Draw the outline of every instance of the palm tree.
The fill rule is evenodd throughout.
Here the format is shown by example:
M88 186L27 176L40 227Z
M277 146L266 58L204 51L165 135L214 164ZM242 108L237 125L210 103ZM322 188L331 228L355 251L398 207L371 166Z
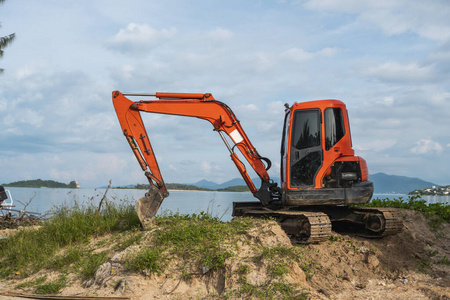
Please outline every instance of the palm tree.
M1 37L0 38L0 58L2 57L4 52L3 49L13 42L13 41L15 38L15 33ZM1 4L6 0L0 0L0 4ZM3 71L2 67L1 69L0 67L0 73L4 72ZM1 24L0 26L1 28Z

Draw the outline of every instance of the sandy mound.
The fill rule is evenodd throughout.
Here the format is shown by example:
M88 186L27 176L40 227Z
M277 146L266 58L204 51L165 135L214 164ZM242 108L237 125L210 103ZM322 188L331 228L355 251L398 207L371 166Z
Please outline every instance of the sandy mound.
M418 212L403 210L405 228L400 234L380 239L367 239L333 232L329 241L320 244L301 246L291 244L289 238L274 221L256 221L254 226L230 241L224 241L232 255L225 260L223 268L215 269L200 266L193 261L187 265L174 258L161 274L135 274L126 272L123 266L124 259L135 253L152 241L152 231L147 232L139 245L130 246L122 252L111 253L111 258L98 269L94 279L82 282L75 276L69 276L71 284L62 291L61 295L126 296L133 300L142 299L257 299L392 299L450 299L450 227L448 223L436 231L431 231L424 216ZM0 282L0 290L28 293L29 289L18 290L16 286L20 281ZM47 274L56 278L57 274ZM43 275L38 273L34 277Z

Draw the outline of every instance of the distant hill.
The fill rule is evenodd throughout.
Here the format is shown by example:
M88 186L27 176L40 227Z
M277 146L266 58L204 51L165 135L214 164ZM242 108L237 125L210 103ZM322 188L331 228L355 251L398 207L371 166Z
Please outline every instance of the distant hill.
M71 181L71 182L67 184L51 180L46 180L36 179L38 180L33 180L19 181L6 184L2 184L3 186L10 187L18 187L37 188L79 188L79 184L75 181Z
M394 175L390 175L383 173L377 173L369 175L369 180L373 181L375 189L374 193L386 193L407 194L415 190L419 190L432 187L438 185L436 184L422 180L422 179L403 176Z
M202 188L210 189L214 190L220 188L220 185L214 182L203 179L203 180L200 181L192 184L193 185Z
M214 182L205 180L202 180L198 182L191 184L193 185L204 188L216 190L230 188L228 187L242 186L246 186L246 185L245 181L241 178L235 178L220 184L218 184ZM257 188L261 187L260 186L260 179L258 178L253 178L252 180ZM273 180L279 184L280 180L279 178L272 178L272 180Z
M403 176L391 175L383 173L377 173L369 175L369 180L373 181L375 190L374 193L379 194L407 194L415 190L420 190L437 186L436 184L422 180L422 179ZM182 184L170 183L166 184L169 190L203 190L226 191L247 191L248 189L245 181L241 178L235 178L220 184L207 180L203 180L190 184ZM135 185L131 185L118 187L114 188L125 188L146 189L150 188L148 184L139 184ZM252 178L256 188L260 187L260 178ZM273 180L279 184L281 180L278 178L273 178Z
M423 179L394 175L390 175L383 173L377 173L369 175L369 180L374 181L375 193L381 194L386 193L403 194L407 194L410 192L415 190L428 188L433 186L437 186L436 184L422 180ZM230 187L239 186L246 186L245 181L241 178L236 178L220 184L210 181L202 180L191 185L214 190L225 189ZM260 182L259 178L252 178L253 181L258 189ZM279 183L281 179L277 178L273 178L273 180Z

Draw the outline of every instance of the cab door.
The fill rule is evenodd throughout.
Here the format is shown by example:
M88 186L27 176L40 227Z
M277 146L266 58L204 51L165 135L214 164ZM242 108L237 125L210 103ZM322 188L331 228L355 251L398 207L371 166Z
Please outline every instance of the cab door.
M304 109L294 111L292 115L290 142L289 174L290 184L289 183L290 188L297 188L314 187L315 183L315 178L322 165L323 158L321 125L321 111L318 109Z

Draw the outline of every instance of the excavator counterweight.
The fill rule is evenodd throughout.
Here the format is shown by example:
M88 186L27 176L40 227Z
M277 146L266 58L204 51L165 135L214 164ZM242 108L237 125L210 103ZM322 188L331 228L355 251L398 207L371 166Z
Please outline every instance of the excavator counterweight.
M139 217L143 226L147 228L154 218L163 200L169 195L163 179L144 124L141 117L140 112L164 114L194 117L208 121L219 134L230 153L230 157L252 193L259 201L234 203L232 216L272 217L276 219L287 233L298 242L320 242L330 235L332 225L345 224L339 227L356 228L368 235L381 236L397 233L402 227L401 222L394 211L371 209L354 209L348 205L369 202L373 193L373 183L368 180L368 168L365 160L353 154L348 116L345 104L337 100L323 100L295 103L291 106L286 104L283 132L281 142L281 187L272 181L267 171L271 165L271 160L261 156L250 141L236 116L226 104L217 100L209 93L179 93L123 94L118 91L113 91L113 102L123 133L147 178L150 184L150 190L136 204ZM248 174L243 159L247 162L260 178L261 182L258 188ZM131 101L128 97L152 97L157 99L149 100Z

